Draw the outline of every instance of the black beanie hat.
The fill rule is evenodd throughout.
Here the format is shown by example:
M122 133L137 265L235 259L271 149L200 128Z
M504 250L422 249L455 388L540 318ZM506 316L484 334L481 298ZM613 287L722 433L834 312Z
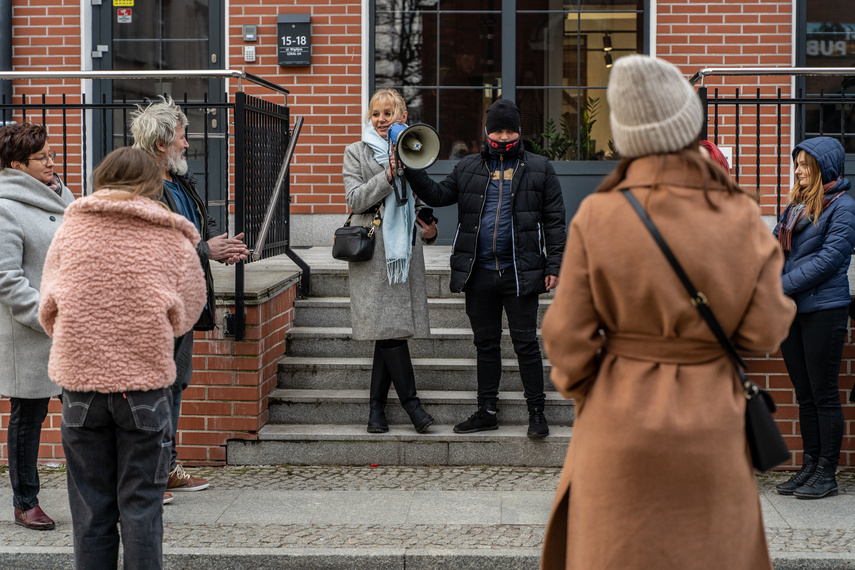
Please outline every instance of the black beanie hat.
M520 112L516 105L512 101L504 99L499 99L490 106L486 112L486 133L490 133L502 130L508 130L521 133L521 123Z

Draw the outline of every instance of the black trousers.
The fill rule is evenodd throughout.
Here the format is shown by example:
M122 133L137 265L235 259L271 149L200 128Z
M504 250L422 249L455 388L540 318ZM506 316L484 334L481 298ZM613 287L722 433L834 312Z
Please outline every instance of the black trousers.
M12 397L10 416L7 433L8 458L14 508L25 511L39 505L38 496L40 488L40 481L37 466L42 425L47 415L50 398L41 398L33 399Z
M797 314L786 340L781 344L781 350L798 402L800 428L805 452L815 457L823 457L836 466L839 461L844 425L842 407L838 389L838 378L849 318L847 307Z
M495 409L497 405L502 368L501 355L502 310L507 314L509 330L517 358L525 396L529 408L544 406L545 400L542 357L537 338L538 294L517 296L515 276L512 268L502 272L475 267L466 285L466 310L474 335L477 359L478 406Z

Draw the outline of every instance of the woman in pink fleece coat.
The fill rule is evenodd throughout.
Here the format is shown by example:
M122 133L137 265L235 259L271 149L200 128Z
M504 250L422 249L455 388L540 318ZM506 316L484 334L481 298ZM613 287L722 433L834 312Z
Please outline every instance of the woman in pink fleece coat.
M120 517L125 570L162 568L162 500L166 487L170 454L171 385L174 380L173 339L191 329L205 304L205 281L195 248L200 237L192 222L170 213L158 200L163 187L157 162L141 149L121 148L109 154L93 174L94 194L77 201L69 209L47 253L41 287L39 321L53 341L48 368L50 378L63 388L62 440L66 458L68 491L73 525L75 567L79 570L117 568L119 540L117 525Z

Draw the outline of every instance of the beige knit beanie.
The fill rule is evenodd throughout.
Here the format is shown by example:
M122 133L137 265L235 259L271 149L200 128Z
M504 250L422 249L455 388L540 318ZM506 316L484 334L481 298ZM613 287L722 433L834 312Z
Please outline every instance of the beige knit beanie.
M618 59L612 68L607 91L610 113L611 129L616 147L622 157L630 158L653 154L670 153L684 148L697 138L700 132L704 116L700 100L692 86L675 66L663 60L643 55L630 55Z

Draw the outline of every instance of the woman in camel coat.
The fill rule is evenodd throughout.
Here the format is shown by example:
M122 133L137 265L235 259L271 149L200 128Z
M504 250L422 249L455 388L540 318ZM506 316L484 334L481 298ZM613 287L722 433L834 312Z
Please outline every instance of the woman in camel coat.
M781 291L782 252L761 218L757 202L699 154L697 139L703 116L696 94L674 66L648 56L629 56L615 62L608 89L613 135L623 160L595 194L584 200L571 223L557 293L544 319L542 331L556 389L576 403L576 422L545 539L542 568L599 569L771 569L764 533L759 498L745 434L745 397L729 359L694 306L677 276L620 189L628 188L639 199L697 288L705 294L716 317L740 349L761 353L774 351L786 336L795 308Z

